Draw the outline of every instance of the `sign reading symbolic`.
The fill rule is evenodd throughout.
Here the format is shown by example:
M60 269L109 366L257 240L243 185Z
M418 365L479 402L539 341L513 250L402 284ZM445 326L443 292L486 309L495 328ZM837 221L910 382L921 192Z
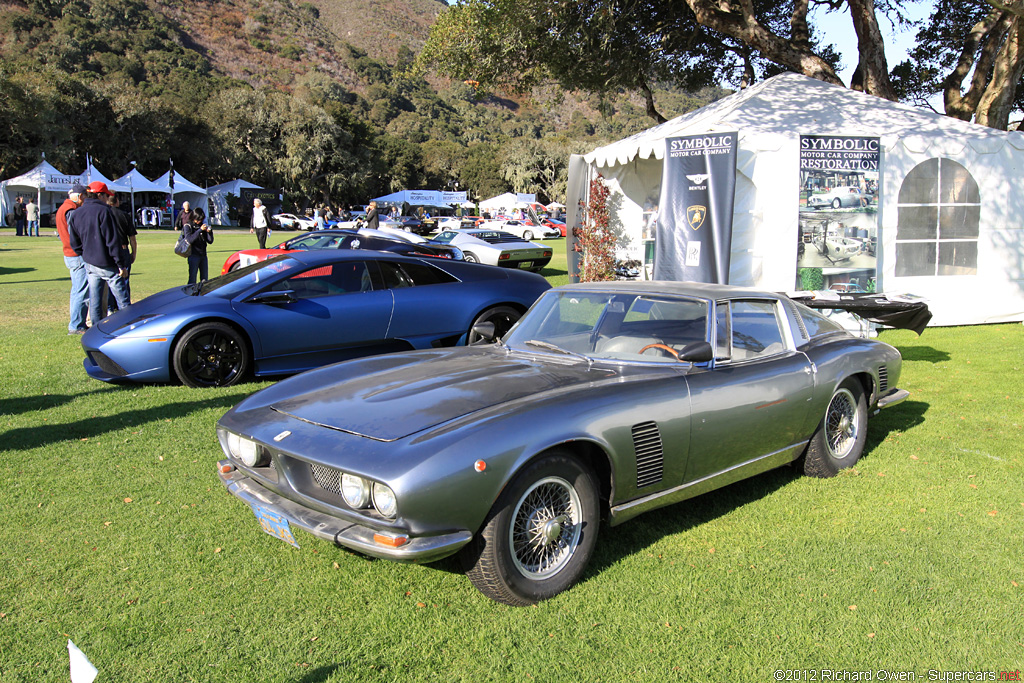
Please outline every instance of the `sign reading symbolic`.
M658 229L654 247L654 279L666 280L727 283L729 278L736 175L736 151L738 135L733 132L667 138L663 167L658 219Z
M700 205L696 205L692 206L689 206L686 213L688 225L695 231L699 229L703 224L707 213L707 207Z

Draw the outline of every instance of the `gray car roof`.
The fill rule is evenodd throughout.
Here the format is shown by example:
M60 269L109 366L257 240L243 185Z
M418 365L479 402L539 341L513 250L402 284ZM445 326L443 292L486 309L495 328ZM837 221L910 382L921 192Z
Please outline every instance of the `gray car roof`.
M661 294L696 297L705 299L742 298L762 298L779 299L783 297L779 294L757 289L709 283L668 281L646 281L629 280L625 281L578 283L563 285L551 291L567 290L576 291L596 291L616 293Z

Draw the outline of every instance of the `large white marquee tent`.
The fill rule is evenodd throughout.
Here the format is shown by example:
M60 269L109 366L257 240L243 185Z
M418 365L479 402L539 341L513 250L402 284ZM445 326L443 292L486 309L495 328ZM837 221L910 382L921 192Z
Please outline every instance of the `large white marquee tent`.
M579 225L579 201L586 201L588 184L598 173L610 185L614 227L619 233L619 256L643 260L644 209L659 197L666 137L738 132L736 184L729 283L782 291L796 290L801 181L800 135L874 136L881 140L877 203L877 270L879 291L912 293L927 298L934 316L932 324L945 325L1024 320L1024 195L1018 187L1024 174L1024 133L999 131L870 96L795 74L783 74L712 104L625 139L570 160L568 196L569 225ZM908 276L897 268L897 242L908 237L899 233L901 209L932 208L937 218L936 252L941 252L946 218L959 224L975 220L976 262L967 267L948 268L941 274ZM955 163L980 199L968 206L954 204L936 191L934 205L906 204L911 183L927 182L921 171L940 166L945 159ZM935 189L944 187L933 177Z

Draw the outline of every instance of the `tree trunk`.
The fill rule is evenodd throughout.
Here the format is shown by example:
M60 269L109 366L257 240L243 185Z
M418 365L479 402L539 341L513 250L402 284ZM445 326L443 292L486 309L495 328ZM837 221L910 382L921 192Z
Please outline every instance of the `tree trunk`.
M836 85L845 86L828 63L812 52L804 41L781 38L767 30L756 18L751 0L685 0L701 25L728 36L759 51L764 58L802 74Z
M898 100L890 80L884 50L884 41L877 22L874 0L848 0L854 27L858 37L859 64L858 69L861 78L860 87L865 92L892 101Z
M1021 16L1015 16L996 58L991 78L978 104L976 118L977 123L1002 130L1006 130L1009 124L1009 117L1015 100L1016 88L1024 74L1024 30Z
M974 26L965 41L957 66L946 78L943 83L943 94L945 113L950 116L968 121L972 118L984 91L988 75L992 71L998 48L1003 35L1009 27L1012 17L1006 13L999 10L995 10ZM970 89L964 95L961 91L963 82L973 68L974 75Z

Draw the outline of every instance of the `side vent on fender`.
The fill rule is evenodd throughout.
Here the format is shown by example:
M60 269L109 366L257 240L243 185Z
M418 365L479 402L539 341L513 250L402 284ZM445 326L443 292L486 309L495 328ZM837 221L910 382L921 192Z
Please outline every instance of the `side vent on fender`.
M637 477L637 487L640 488L660 482L663 476L664 457L662 440L656 423L652 421L637 424L631 428L636 457Z
M879 392L880 396L888 391L888 375L887 366L883 365L878 368Z

